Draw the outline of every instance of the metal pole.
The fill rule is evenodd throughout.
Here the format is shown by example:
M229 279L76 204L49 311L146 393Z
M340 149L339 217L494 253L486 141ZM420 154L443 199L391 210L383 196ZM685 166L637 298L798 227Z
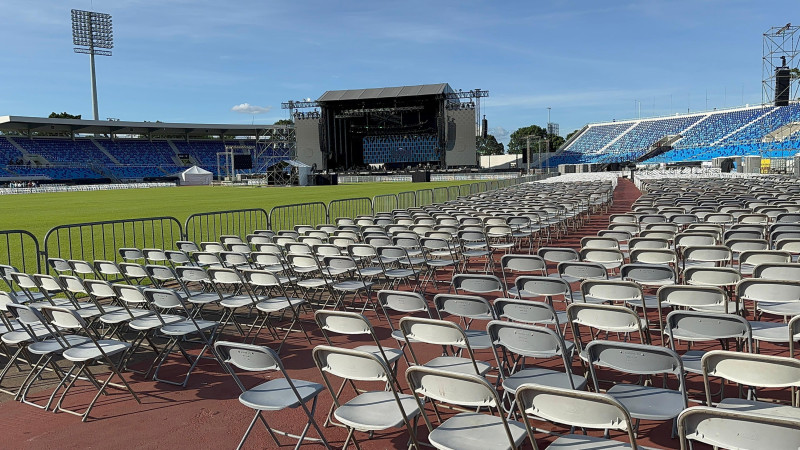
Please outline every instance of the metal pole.
M530 172L531 159L530 146L530 135L526 136L526 145L527 165L527 174L531 173Z
M95 69L95 63L94 59L95 55L93 42L93 39L90 39L89 51L90 57L90 70L91 78L92 98L93 116L95 121L99 120L98 106L97 93ZM88 17L87 23L90 37L93 36L93 32L91 14Z

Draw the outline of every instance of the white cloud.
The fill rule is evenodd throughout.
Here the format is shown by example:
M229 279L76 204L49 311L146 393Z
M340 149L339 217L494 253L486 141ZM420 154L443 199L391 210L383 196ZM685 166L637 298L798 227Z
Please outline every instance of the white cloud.
M234 106L231 109L231 111L240 113L253 115L254 114L260 114L269 112L273 107L269 106L264 107L250 104L245 102Z
M501 140L506 137L510 135L510 132L504 128L500 126L496 127L494 127L489 129L489 134L490 134L494 135L496 139Z

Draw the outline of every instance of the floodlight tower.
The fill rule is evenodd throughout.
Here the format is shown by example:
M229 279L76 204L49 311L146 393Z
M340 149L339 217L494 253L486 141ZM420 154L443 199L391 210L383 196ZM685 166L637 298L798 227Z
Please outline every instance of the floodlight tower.
M113 40L112 19L110 14L71 9L73 37L74 53L90 54L90 65L93 114L94 120L99 120L94 55L112 56Z

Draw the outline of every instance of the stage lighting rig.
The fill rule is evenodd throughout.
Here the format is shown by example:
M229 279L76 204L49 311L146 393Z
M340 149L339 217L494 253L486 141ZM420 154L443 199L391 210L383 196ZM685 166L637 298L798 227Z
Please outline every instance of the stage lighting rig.
M112 56L111 50L114 46L113 37L112 18L110 14L71 9L73 40L75 53L90 54L90 66L93 114L94 120L99 120L94 55Z

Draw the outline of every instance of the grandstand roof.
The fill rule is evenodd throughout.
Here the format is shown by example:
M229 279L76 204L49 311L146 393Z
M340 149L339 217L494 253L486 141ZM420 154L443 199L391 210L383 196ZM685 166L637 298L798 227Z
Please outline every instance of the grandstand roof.
M35 132L65 132L83 134L147 134L156 135L161 134L197 136L215 135L222 136L257 136L261 131L269 129L286 128L286 125L203 124L183 123L111 121L72 119L61 119L15 116L0 116L0 131Z
M404 97L415 96L440 95L454 92L450 86L446 83L395 87L389 87L366 89L359 89L327 91L316 100L318 102L357 100Z

